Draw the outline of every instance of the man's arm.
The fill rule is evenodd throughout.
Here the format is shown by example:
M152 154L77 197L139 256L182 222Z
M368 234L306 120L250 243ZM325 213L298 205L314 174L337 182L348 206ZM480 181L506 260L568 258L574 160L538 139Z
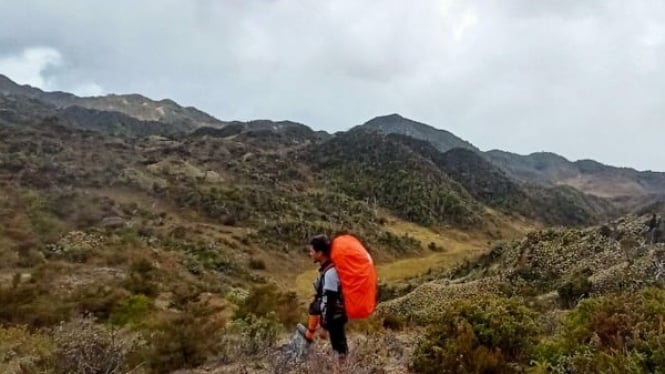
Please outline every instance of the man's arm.
M322 316L321 326L327 329L327 325L332 321L336 312L336 307L339 296L338 292L330 290L326 290L324 294L322 305Z
M323 294L321 306L321 327L327 328L328 323L332 321L336 312L336 307L339 297L339 278L336 269L333 268L327 271L324 275Z

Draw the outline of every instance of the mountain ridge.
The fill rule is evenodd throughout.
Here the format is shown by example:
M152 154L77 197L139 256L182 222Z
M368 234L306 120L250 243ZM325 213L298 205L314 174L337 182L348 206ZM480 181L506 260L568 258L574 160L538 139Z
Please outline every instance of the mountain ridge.
M562 185L572 187L585 193L613 200L623 208L631 209L635 207L634 201L649 195L659 195L665 192L665 172L647 171L639 171L632 168L611 166L590 159L571 161L555 152L535 152L525 156L502 150L481 151L477 147L447 131L438 129L430 125L405 118L398 114L375 117L362 125L355 127L367 129L385 134L399 134L428 142L444 153L454 148L462 148L476 152L501 169L510 177L518 182L551 187Z
M377 132L385 135L398 134L429 142L442 153L458 148L470 150L481 155L503 171L506 175L522 184L533 184L547 187L568 186L589 194L609 199L624 209L633 209L639 204L644 204L665 194L665 173L649 171L643 172L630 168L617 168L592 160L571 161L560 155L550 152L537 152L524 156L505 151L495 150L482 152L471 143L458 137L449 131L438 129L424 123L415 121L395 113L376 117L350 130L360 129ZM79 107L89 110L120 113L144 122L137 122L127 117L86 111L82 109L71 109L60 112L60 116L73 118L73 123L80 122L84 118L91 119L107 117L107 122L115 123L113 131L125 132L129 135L168 135L179 132L190 133L206 133L226 136L236 134L252 137L274 137L286 145L292 137L300 142L325 140L335 136L322 131L315 131L305 125L291 121L276 121L264 120L223 122L193 107L182 107L170 99L155 101L138 94L122 95L112 94L100 97L82 98L63 92L47 92L25 85L18 85L5 76L0 76L0 95L19 95L43 101L60 109ZM110 132L108 124L100 124L100 131ZM79 123L79 127L94 129L93 125ZM207 129L225 129L221 132Z
M406 118L396 113L375 117L361 125L354 127L378 131L385 134L396 133L403 135L410 136L418 139L427 140L433 144L439 151L444 152L454 148L466 148L476 151L480 150L469 142L460 138L449 131L435 128L429 125Z
M202 111L190 106L186 107L180 105L171 99L153 100L139 94L127 94L123 95L113 94L91 97L81 97L61 91L49 92L27 85L19 85L6 76L0 74L0 95L20 95L40 100L60 108L64 108L72 106L77 106L89 109L120 112L144 121L154 121L163 122L176 127L176 131L191 131L199 127L222 127L225 123Z

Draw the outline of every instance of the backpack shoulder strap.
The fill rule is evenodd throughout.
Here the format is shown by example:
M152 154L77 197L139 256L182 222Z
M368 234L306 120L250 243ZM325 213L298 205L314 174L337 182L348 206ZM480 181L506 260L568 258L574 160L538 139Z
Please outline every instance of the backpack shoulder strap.
M335 267L335 266L332 262L328 264L321 272L322 275L325 275L326 272Z
M331 269L335 267L333 263L331 262L322 269L319 270L319 275L316 282L315 281L315 286L316 292L318 297L321 297L323 294L323 287L325 274Z

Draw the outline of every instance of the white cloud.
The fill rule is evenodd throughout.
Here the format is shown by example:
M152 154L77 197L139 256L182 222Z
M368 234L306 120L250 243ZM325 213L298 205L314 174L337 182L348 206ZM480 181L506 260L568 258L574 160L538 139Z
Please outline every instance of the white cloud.
M84 81L79 83L75 82L71 84L63 83L59 73L67 68L65 60L59 50L49 47L28 47L16 54L0 55L0 73L21 84L27 84L48 91L54 91L56 90L70 92L80 96L96 96L104 94L103 88L97 83Z
M461 15L458 20L453 27L453 36L456 41L461 41L464 36L465 32L475 27L478 22L477 15L473 11L468 11Z
M330 131L344 129L380 114L397 112L456 133L484 149L497 148L524 153L546 149L571 158L593 158L603 162L665 171L665 149L660 142L665 136L665 28L665 2L658 0L571 0L549 1L517 0L423 0L408 2L401 0L338 0L326 2L315 0L160 0L97 2L82 0L1 0L0 56L19 58L23 49L36 45L50 46L61 54L61 63L31 69L22 82L42 83L47 87L89 94L104 92L141 93L156 99L170 97L185 105L194 105L223 119L290 119Z
M51 89L50 82L44 74L47 69L61 65L63 61L61 54L55 49L47 47L30 47L25 49L20 53L16 55L0 56L0 73L4 74L16 81L36 87L44 89Z

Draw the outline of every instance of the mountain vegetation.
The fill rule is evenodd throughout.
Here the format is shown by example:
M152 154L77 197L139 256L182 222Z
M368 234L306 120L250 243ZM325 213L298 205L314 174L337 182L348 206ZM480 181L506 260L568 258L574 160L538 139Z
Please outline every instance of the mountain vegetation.
M544 162L549 181L524 178L531 166L514 165L515 171L452 134L395 115L377 118L360 127L331 135L292 121L222 121L169 100L155 101L134 94L83 98L19 85L0 75L0 373L149 373L328 372L331 368L321 346L305 362L287 362L279 344L298 322L305 321L315 267L308 258L304 245L313 234L351 232L361 237L379 268L381 304L372 319L350 323L351 354L346 365L353 373L454 372L657 372L665 370L662 326L665 228L660 173L635 173L590 162L575 162L578 173L594 177L595 186L622 178L640 178L645 187L631 195L603 196L571 185L569 172L551 173L555 167L568 168L565 158Z
M583 229L536 230L520 240L498 243L486 254L474 261L464 263L446 273L429 275L430 279L406 295L381 304L381 313L393 321L425 327L427 337L418 344L411 363L417 372L431 373L460 370L466 372L519 372L527 369L536 372L588 372L592 373L621 372L651 373L664 370L662 315L665 310L664 276L665 272L664 227L656 228L656 235L648 224L651 215L625 217L604 225Z
M502 171L511 179L521 184L525 183L542 187L549 187L562 185L571 187L584 193L610 200L615 206L628 211L662 198L662 192L665 187L665 173L650 171L639 171L629 168L608 166L592 160L581 160L572 162L557 154L549 152L536 152L529 155L521 155L499 150L481 152L478 148L447 131L437 129L429 125L407 119L395 114L377 117L358 127L385 134L404 135L409 138L428 142L439 151L443 153L455 148L461 148L476 152Z

